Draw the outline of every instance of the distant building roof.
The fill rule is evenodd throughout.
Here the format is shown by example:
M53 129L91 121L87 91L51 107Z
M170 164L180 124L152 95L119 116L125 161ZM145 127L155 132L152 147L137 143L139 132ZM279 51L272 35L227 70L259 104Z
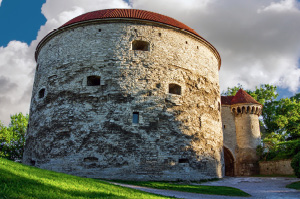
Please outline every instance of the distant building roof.
M222 105L231 105L231 100L232 100L234 96L221 96L221 101Z
M239 89L235 96L221 96L221 101L222 105L226 105L241 104L245 103L246 104L260 104L255 99L242 89Z

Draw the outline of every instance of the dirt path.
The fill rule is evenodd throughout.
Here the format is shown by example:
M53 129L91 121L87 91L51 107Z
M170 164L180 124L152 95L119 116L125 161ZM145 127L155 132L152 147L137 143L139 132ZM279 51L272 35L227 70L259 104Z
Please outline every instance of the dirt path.
M128 185L117 183L113 183L115 184L130 188L152 193L179 198L192 199L204 198L205 199L243 199L247 198L268 199L282 199L280 198L289 199L300 199L300 191L292 189L285 188L286 185L300 180L296 178L290 178L280 177L272 178L250 177L237 177L233 178L227 177L219 181L203 183L202 185L222 186L226 186L238 188L252 195L251 197L240 197L226 196L208 195L192 193L182 192L177 191L163 190L137 186L133 185Z

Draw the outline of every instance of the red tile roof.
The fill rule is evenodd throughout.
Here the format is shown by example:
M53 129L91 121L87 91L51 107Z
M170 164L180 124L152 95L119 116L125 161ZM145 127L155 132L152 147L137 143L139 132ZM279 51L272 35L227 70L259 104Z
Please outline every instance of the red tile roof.
M221 104L224 105L231 105L231 100L232 100L234 96L221 96Z
M236 104L245 103L260 104L255 99L242 89L239 89L235 96L221 96L221 101L222 105L231 105Z
M186 25L174 19L167 16L152 12L143 10L129 9L107 9L105 10L100 10L87 13L84 14L74 18L63 25L60 27L63 27L76 23L80 22L93 20L97 19L118 18L130 18L146 20L158 22L176 27L182 29L184 29L189 32L199 37L202 37L192 29Z
M219 71L221 66L221 58L218 52L213 45L212 45L191 28L184 24L174 19L167 16L152 12L143 10L131 9L108 9L104 10L100 10L87 13L81 15L72 19L57 29L55 29L43 38L39 43L36 49L35 57L37 61L38 54L45 41L46 41L60 30L70 25L76 24L82 22L94 21L101 19L112 19L114 18L119 19L121 18L136 19L148 21L152 21L172 26L186 31L193 34L201 40L206 45L210 48L218 60L219 64Z

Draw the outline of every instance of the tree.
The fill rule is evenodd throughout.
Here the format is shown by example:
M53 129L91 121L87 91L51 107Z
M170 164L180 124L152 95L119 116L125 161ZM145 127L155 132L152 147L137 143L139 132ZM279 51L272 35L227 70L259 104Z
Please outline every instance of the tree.
M281 134L286 133L287 135L287 140L292 140L300 138L300 102L295 101L297 100L292 100L288 98L286 98L280 100L276 102L275 110L274 121L273 123L275 123L278 129L274 129L276 132Z
M2 157L13 160L18 160L22 159L25 141L25 137L27 129L28 122L29 116L28 114L24 116L22 113L20 113L11 116L11 121L8 127L6 127L0 122L0 157Z
M258 102L263 105L267 102L270 102L275 100L278 96L277 92L276 94L277 87L269 84L262 85L258 88L257 86L254 91L243 89L243 85L238 84L238 85L232 88L228 87L226 92L222 92L222 95L231 96L233 96L238 92L239 88L244 90L250 95Z

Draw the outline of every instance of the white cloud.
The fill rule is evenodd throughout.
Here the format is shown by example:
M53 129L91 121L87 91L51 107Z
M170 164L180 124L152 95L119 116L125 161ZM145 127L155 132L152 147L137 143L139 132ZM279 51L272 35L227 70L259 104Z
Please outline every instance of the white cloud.
M0 0L0 5L1 7L2 0Z
M31 96L31 92L33 77L33 72L35 64L30 48L27 44L17 41L11 41L5 48L0 46L0 72L1 70L0 79L0 115L1 121L8 125L10 118L10 114L20 113L18 112L29 113L29 104Z
M35 49L39 41L47 34L54 29L57 28L71 19L83 13L95 10L113 8L127 8L129 7L127 3L121 0L63 0L65 1L57 0L47 0L45 4L42 7L42 12L46 18L46 24L41 27L35 40L29 46L25 43L18 41L12 41L5 47L0 47L0 120L7 125L10 121L10 115L21 112L25 114L29 112L29 107L31 96L35 68L36 64L34 58Z
M229 86L234 86L240 83L246 88L252 89L256 86L266 83L270 83L287 88L294 92L298 90L300 86L300 73L298 60L300 56L300 20L299 3L294 0L275 1L267 0L231 0L223 1L219 0L201 1L193 1L153 0L150 2L146 0L132 0L131 2L134 8L145 9L161 13L172 17L188 25L215 46L221 55L222 60L222 64L220 72L220 80L221 90L225 89Z
M219 0L131 0L130 4L133 8L154 11L174 18L188 25L215 46L221 54L222 62L220 77L221 89L241 83L246 88L253 88L259 84L270 83L287 88L294 92L300 89L300 71L299 67L300 49L300 20L299 3L295 0L229 0L225 1ZM81 14L95 10L111 8L128 8L129 6L125 1L119 0L47 0L41 9L47 20L46 24L41 27L36 40L32 42L30 46L14 40L6 47L0 47L0 120L8 123L10 114L17 112L28 112L35 65L34 53L37 43L49 32L65 23L72 18Z
M271 4L260 9L258 9L258 12L262 12L264 11L269 12L267 11L284 12L299 12L298 7L297 9L297 4L300 4L296 1L298 0L283 0L279 2L271 2Z

